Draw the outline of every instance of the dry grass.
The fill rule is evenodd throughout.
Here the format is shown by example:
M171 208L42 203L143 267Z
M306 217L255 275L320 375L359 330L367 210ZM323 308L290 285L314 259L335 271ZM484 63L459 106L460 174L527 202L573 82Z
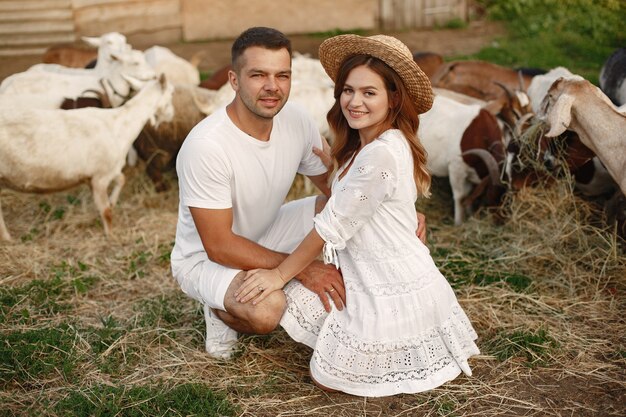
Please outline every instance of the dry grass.
M431 392L374 399L323 393L312 385L307 371L311 350L290 340L281 329L268 336L243 337L237 358L227 362L212 360L203 351L203 319L198 304L182 295L169 272L168 255L173 243L177 211L177 188L163 194L156 194L140 168L128 170L128 183L114 212L114 237L105 239L87 187L51 195L25 195L2 190L4 217L15 241L0 244L0 289L17 297L10 303L3 301L0 334L7 345L11 335L69 326L67 344L57 348L71 352L66 356L75 362L71 377L58 366L44 373L7 377L6 364L1 365L0 415L62 415L57 405L73 392L104 387L156 386L170 388L194 382L224 394L236 408L236 416L605 416L626 414L626 321L624 316L626 281L626 259L624 245L609 231L597 227L599 215L593 205L576 197L564 181L543 189L528 189L508 198L509 221L495 226L487 214L479 213L461 227L452 226L449 190L443 181L436 181L434 199L418 204L427 215L432 253L450 281L478 333L482 355L471 360L474 376L463 376ZM43 299L35 299L35 291L19 292L37 280L49 283L57 278L60 290L48 288ZM300 184L296 186L291 197L297 197ZM87 284L82 291L77 281Z

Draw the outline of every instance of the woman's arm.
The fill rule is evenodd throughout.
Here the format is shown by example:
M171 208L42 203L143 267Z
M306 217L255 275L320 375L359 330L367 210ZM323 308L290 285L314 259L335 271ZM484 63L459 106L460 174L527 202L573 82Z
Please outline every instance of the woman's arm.
M287 282L299 273L313 261L320 253L324 245L324 241L314 228L311 231L299 245L294 252L290 255L277 267L271 270L259 269L248 271L243 284L234 295L237 301L245 303L253 299L253 304L257 304L273 291L283 288Z

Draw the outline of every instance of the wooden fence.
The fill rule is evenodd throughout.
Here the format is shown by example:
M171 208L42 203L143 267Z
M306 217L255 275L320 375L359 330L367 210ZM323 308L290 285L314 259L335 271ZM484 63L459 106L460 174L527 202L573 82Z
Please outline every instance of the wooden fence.
M113 31L124 33L132 44L165 44L180 41L193 41L235 37L245 28L254 25L274 26L288 34L360 29L371 30L394 30L431 27L435 25L443 25L452 20L467 20L467 0L240 0L0 0L0 55L39 54L52 44L75 41L82 36L97 36L103 33Z
M380 0L380 28L388 30L395 30L421 28L427 28L437 26L444 26L454 21L467 21L468 0Z

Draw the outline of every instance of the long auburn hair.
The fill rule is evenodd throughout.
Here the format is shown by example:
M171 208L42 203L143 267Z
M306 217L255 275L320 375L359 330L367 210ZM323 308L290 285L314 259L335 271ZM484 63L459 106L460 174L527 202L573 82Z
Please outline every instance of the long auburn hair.
M389 127L398 129L402 132L410 147L413 158L414 168L414 178L418 193L426 198L430 196L431 175L426 168L426 160L427 154L417 135L419 124L419 116L416 107L403 82L397 73L380 59L367 55L354 55L344 61L338 72L334 90L335 103L327 114L327 120L336 135L331 148L331 154L337 166L341 166L349 160L359 148L360 140L358 131L350 127L341 109L340 98L349 73L358 66L365 66L381 76L387 89L391 107L382 125L382 130L376 134L381 135Z

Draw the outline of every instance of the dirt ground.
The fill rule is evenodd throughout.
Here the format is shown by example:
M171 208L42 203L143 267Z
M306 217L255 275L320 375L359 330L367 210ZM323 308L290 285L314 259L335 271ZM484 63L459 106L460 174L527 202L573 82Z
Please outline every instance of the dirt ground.
M466 29L420 30L386 33L395 36L404 42L413 51L427 51L436 52L446 57L472 53L476 52L502 34L504 30L499 24L492 22L474 21ZM189 59L199 52L204 52L198 68L204 72L211 73L229 63L232 39L206 42L179 43L164 45L183 58ZM0 81L13 73L24 71L32 65L41 62L41 55L29 56L0 57ZM307 53L316 58L319 44L325 39L321 36L301 35L290 36L293 43L293 50L302 53ZM138 49L145 49L153 45L146 44L144 45L132 45Z

